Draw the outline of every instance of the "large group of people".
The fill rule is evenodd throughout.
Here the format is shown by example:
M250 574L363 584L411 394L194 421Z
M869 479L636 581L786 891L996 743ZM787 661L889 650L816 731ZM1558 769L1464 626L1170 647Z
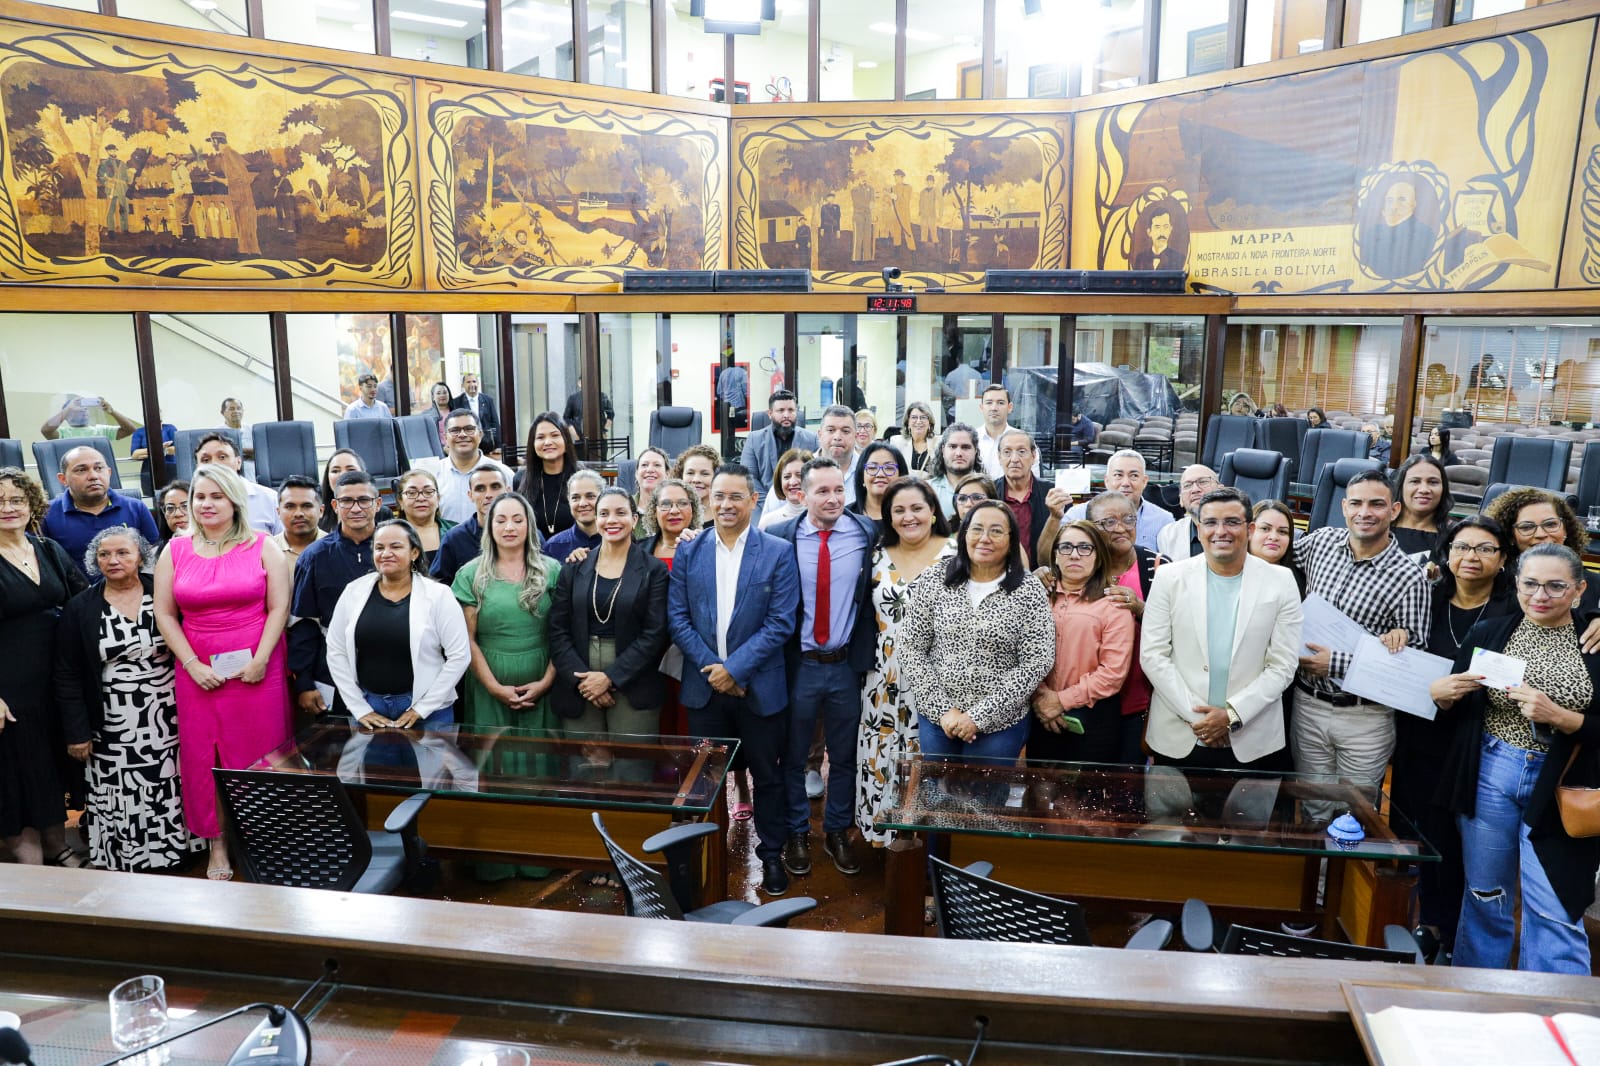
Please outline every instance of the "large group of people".
M380 487L350 451L331 457L320 480L288 478L268 510L226 434L206 439L192 479L158 493L159 518L137 497L116 493L94 448L66 452L54 504L23 470L0 469L0 623L14 658L0 677L0 834L20 862L82 863L64 840L65 793L82 789L90 816L90 862L109 869L167 870L206 850L211 878L232 876L210 770L247 766L291 739L295 714L344 716L366 729L516 726L559 734L736 736L734 817L751 819L765 894L780 895L812 869L811 800L821 798L822 854L847 876L862 870L861 849L894 841L881 826L900 764L917 753L954 759L1055 760L1324 774L1392 792L1445 859L1423 867L1421 918L1458 963L1501 968L1516 955L1523 969L1589 973L1583 910L1593 901L1600 840L1569 837L1556 810L1556 781L1600 785L1600 588L1580 565L1585 533L1563 498L1530 488L1503 494L1486 513L1455 521L1438 457L1419 454L1392 476L1363 472L1348 484L1341 525L1301 534L1283 502L1250 499L1201 465L1179 475L1181 519L1147 497L1144 458L1130 450L1110 456L1104 491L1081 503L1038 477L1038 446L1008 423L1010 396L994 385L982 393L983 424L937 427L926 405L907 405L908 435L885 442L849 407L827 406L814 433L798 425L793 393L772 393L769 424L749 435L742 466L703 446L638 454L635 487L617 488L578 462L568 425L553 412L534 419L520 471L486 457L477 414L438 404L446 455ZM1417 718L1343 690L1350 652L1302 643L1302 601L1314 595L1394 652L1411 647L1451 659L1452 672L1432 686L1437 715ZM1523 684L1493 690L1471 668L1474 648L1526 661ZM484 866L481 877L515 876L518 868ZM615 776L650 772L618 761Z

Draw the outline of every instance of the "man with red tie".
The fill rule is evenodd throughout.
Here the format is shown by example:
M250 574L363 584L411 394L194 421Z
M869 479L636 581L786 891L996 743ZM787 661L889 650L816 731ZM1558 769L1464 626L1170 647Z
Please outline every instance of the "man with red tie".
M793 544L800 581L800 623L787 648L790 695L789 737L783 764L789 831L783 850L784 868L796 877L811 871L810 807L805 788L806 761L817 722L821 718L828 760L823 826L825 850L841 873L853 875L862 869L849 834L854 821L856 755L863 675L872 665L875 652L875 616L869 605L871 560L878 536L876 524L867 516L846 509L845 471L834 460L821 456L808 462L801 473L806 513L771 529L771 534Z

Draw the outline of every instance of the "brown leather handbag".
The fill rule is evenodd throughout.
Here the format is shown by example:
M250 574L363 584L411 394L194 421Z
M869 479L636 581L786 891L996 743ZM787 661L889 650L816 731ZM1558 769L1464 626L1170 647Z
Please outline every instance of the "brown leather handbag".
M1557 789L1556 798L1562 824L1567 835L1573 838L1588 838L1600 836L1600 788L1570 785L1565 782L1581 749L1580 745L1575 747L1564 768Z

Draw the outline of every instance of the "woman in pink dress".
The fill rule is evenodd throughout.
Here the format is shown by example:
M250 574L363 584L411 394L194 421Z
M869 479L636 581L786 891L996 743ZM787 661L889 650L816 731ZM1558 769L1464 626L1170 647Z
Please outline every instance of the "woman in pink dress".
M186 822L192 832L209 840L208 876L214 880L230 880L232 871L220 825L212 768L244 769L292 736L283 633L290 606L289 572L281 552L268 536L249 528L245 485L234 470L208 463L195 470L190 492L191 533L172 539L158 562L155 577L155 608L158 627L178 662L176 685L181 791Z

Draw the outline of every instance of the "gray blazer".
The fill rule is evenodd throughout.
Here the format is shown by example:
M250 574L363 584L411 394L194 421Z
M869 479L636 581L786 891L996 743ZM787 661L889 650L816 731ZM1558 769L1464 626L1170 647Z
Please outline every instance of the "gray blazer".
M747 435L741 461L757 480L763 496L770 491L780 454L771 424ZM815 452L820 444L816 434L797 425L791 446Z

